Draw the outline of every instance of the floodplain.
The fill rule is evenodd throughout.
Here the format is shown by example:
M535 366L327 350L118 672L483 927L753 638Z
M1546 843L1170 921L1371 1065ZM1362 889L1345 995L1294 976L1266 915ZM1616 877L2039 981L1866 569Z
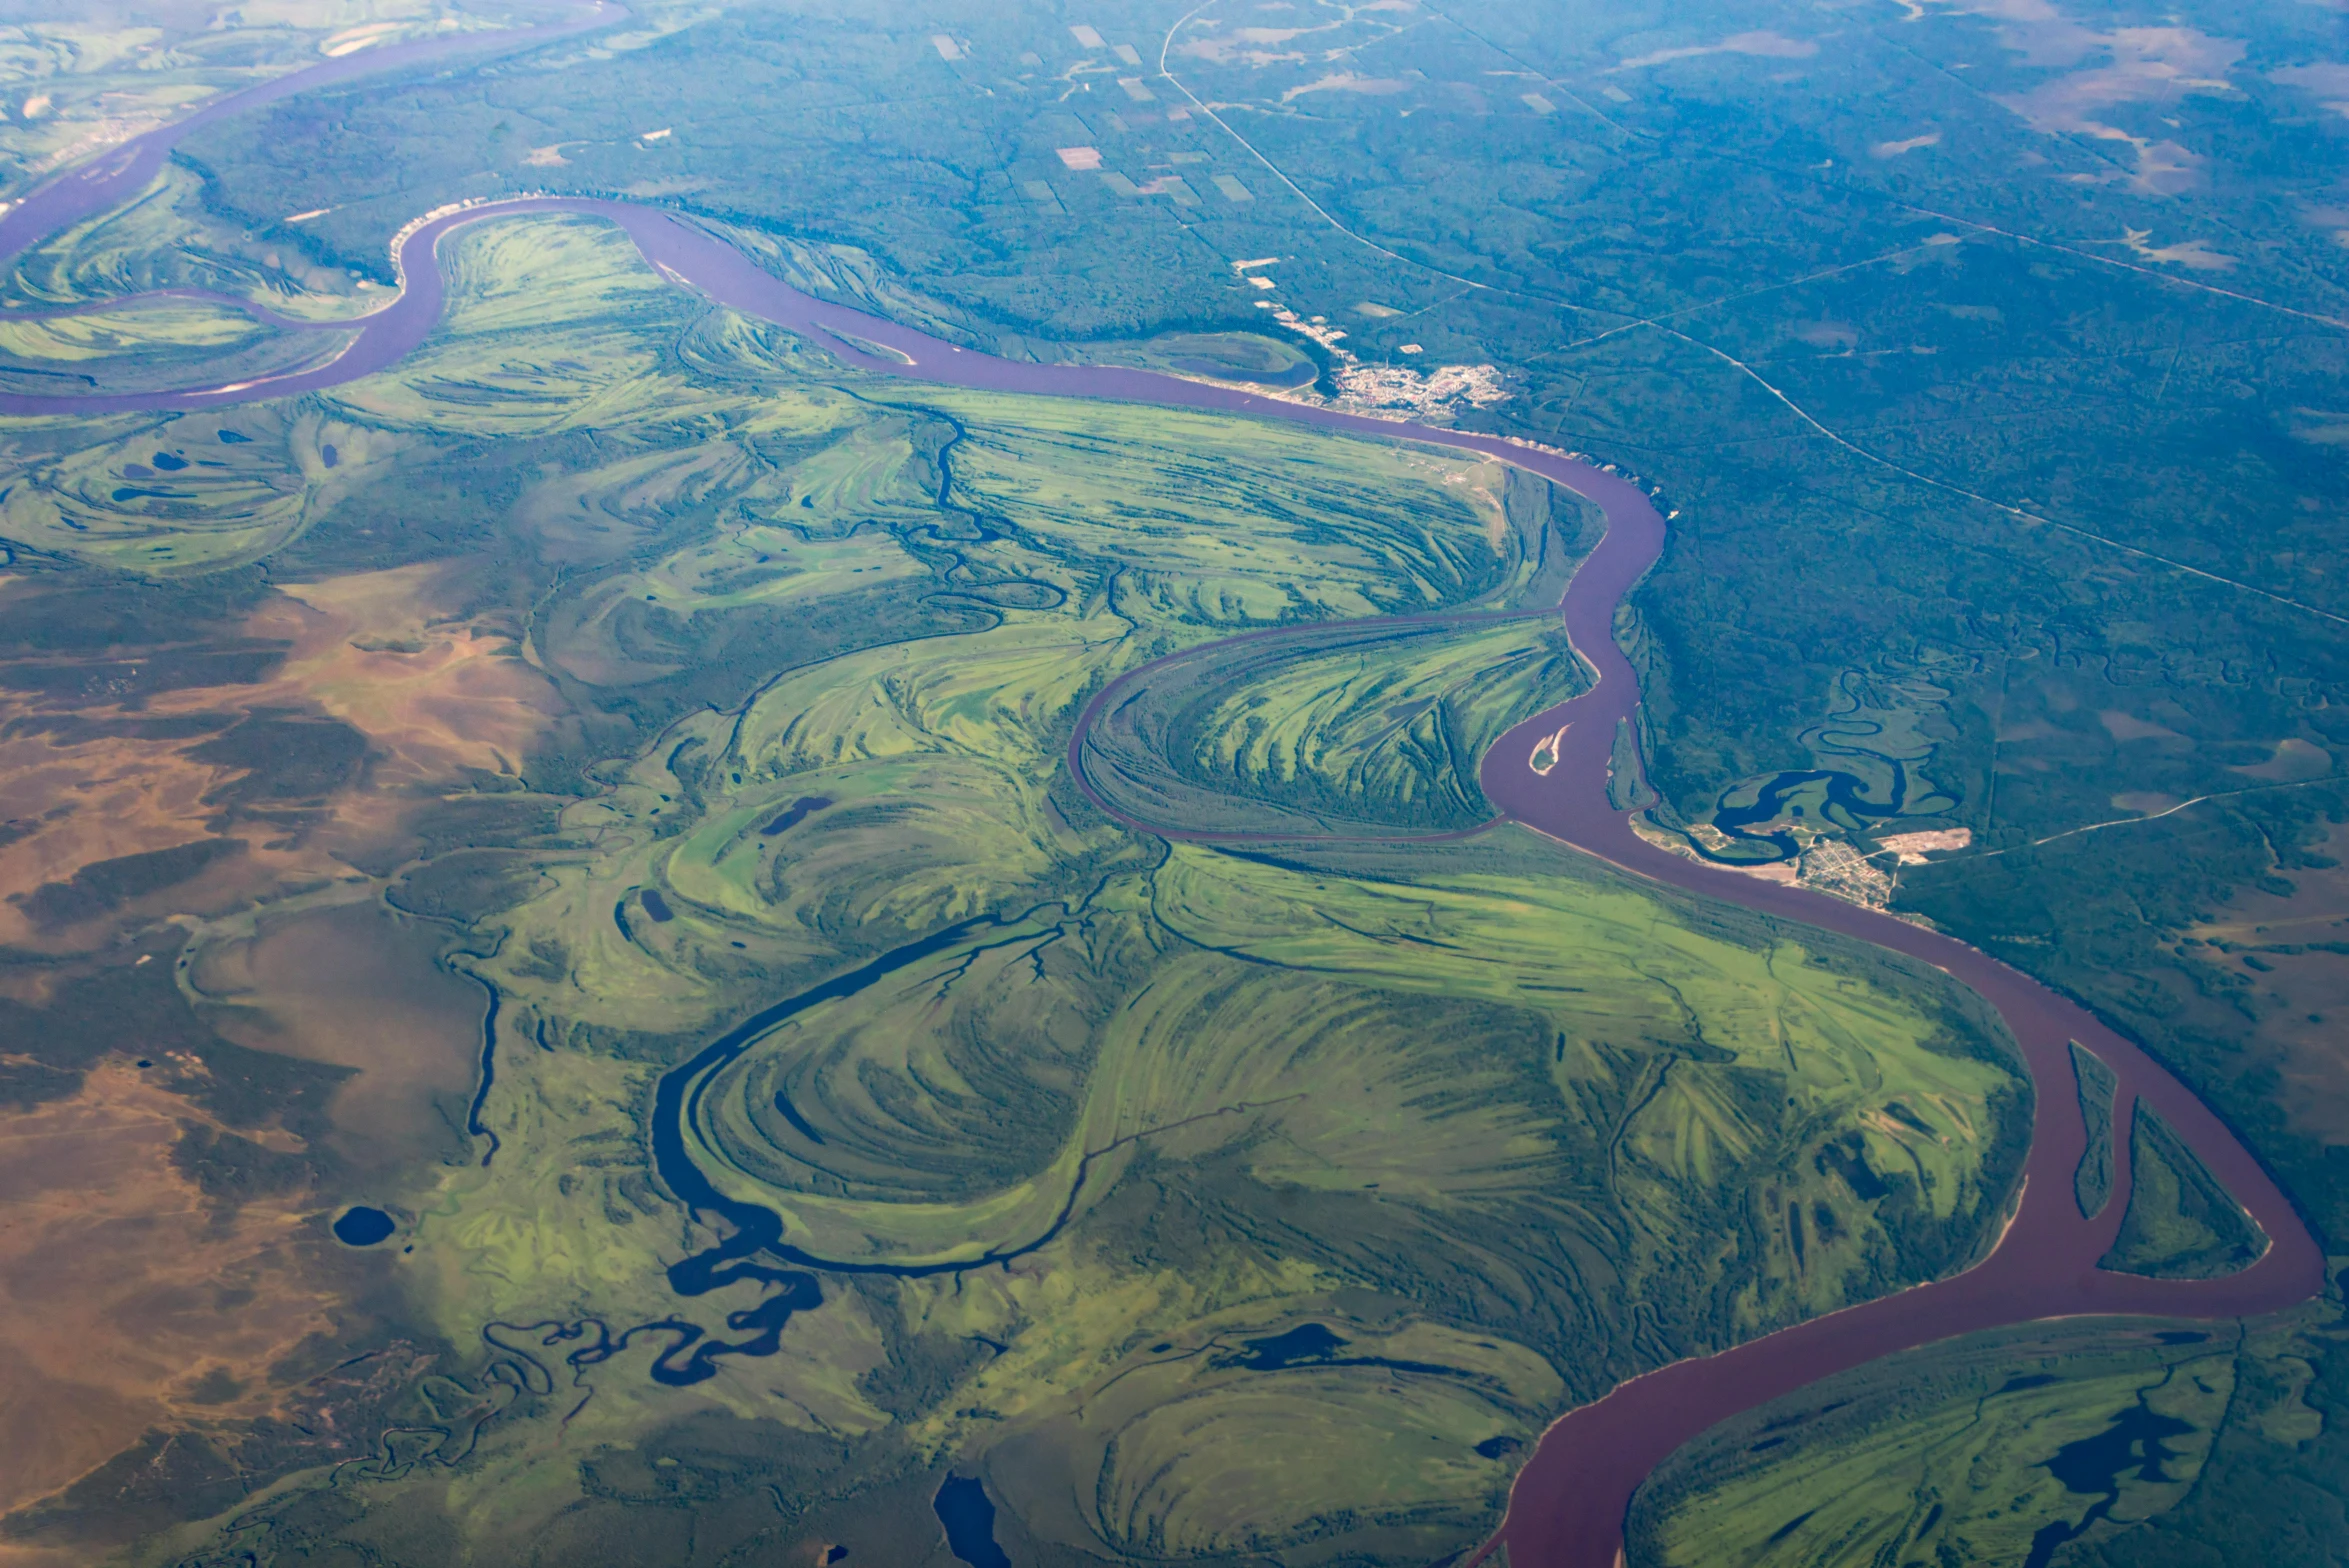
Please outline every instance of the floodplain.
M6 1113L31 1138L115 1140L136 1181L91 1189L80 1338L40 1350L38 1398L89 1418L0 1527L25 1560L719 1562L1431 1561L1481 1539L1546 1419L1631 1373L1958 1268L1998 1233L2030 1107L1998 1032L1933 973L1611 875L1491 816L1475 767L1490 739L1588 679L1540 620L1596 532L1587 510L1524 475L1395 442L907 385L695 299L590 220L536 217L453 237L446 326L397 368L312 395L192 416L8 419L0 661L0 961ZM13 264L0 391L257 378L309 363L392 289L383 238L457 194L567 188L663 204L812 292L1008 357L1132 365L1310 400L1343 349L1390 378L1459 358L1506 398L1433 416L1600 453L1672 494L1670 548L1617 621L1647 703L1615 736L1612 799L1691 851L1941 926L2097 1009L2218 1109L2321 1233L2349 1217L2337 1053L2337 725L2338 215L2303 198L2330 166L2323 23L2192 6L2134 33L2071 6L2022 23L1967 7L1635 17L1496 4L1472 21L1394 4L1266 26L998 9L687 12L656 0L607 40L275 106L198 135L142 194ZM1914 1352L1739 1419L1660 1469L1633 1514L1632 1563L1998 1557L2047 1566L2343 1556L2345 1366L2329 1301L2267 1320L2006 1332ZM411 38L423 14L390 0L305 30L274 6L190 17L161 60L84 33L85 109L179 113L226 80ZM2106 1267L2221 1283L2270 1240L2143 1115L2103 1170L2056 1174L2119 1230ZM2144 50L2196 73L2162 104L2095 73L2097 50ZM12 195L63 121L17 93L0 135ZM2048 116L2100 79L2138 142ZM23 1220L39 1271L77 1231L69 1208Z
M109 473L205 438L272 482L282 509L257 516L245 490L188 491L168 512L58 509L42 544L89 574L148 573L199 673L118 716L26 676L27 767L181 769L164 890L232 879L159 961L206 1052L267 1062L237 1123L267 1200L215 1177L220 1213L296 1218L317 1257L371 1282L327 1300L421 1362L378 1449L349 1451L329 1493L295 1444L270 1449L275 1500L242 1516L279 1554L412 1553L429 1537L491 1555L624 1549L668 1475L710 1502L712 1550L809 1540L881 1550L894 1494L947 1466L986 1478L1002 1538L1098 1557L1277 1549L1415 1561L1481 1536L1546 1419L1629 1374L1960 1267L1994 1237L2027 1133L2028 1085L1995 1023L1932 973L1645 887L1514 827L1434 847L1381 836L1488 821L1473 763L1492 734L1587 678L1541 618L1593 531L1579 500L1471 456L1214 416L907 386L679 293L597 221L553 215L477 224L448 240L449 314L409 361L294 406L39 429L53 471ZM1188 812L1288 844L1173 843L1103 816L1062 764L1078 711L1117 676L1187 648L1213 655L1143 723ZM39 857L52 958L160 906L116 870L129 839L78 837L73 816L28 821L9 851ZM149 1487L165 1514L198 1494L118 1467L24 1514L20 1539L130 1546L94 1488ZM290 1410L310 1385L250 1377L226 1340L207 1348L257 1409ZM353 1202L386 1214L392 1238L355 1252L328 1227ZM788 1269L743 1260L741 1217L761 1213ZM459 451L491 505L456 505L435 475ZM361 1010L381 1043L351 1055L333 1024ZM36 618L59 586L16 587Z

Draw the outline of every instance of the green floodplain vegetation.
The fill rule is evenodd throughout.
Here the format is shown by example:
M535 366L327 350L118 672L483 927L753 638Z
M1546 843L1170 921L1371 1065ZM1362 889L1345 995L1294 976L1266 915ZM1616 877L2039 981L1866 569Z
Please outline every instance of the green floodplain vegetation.
M2065 1321L1995 1330L1896 1355L1742 1414L1689 1444L1649 1478L1634 1503L1628 1533L1630 1560L1655 1565L1886 1561L1935 1565L2128 1562L2150 1548L2157 1561L2201 1561L2191 1543L2306 1463L2310 1445L2336 1416L2343 1391L2323 1370L2343 1331L2336 1306L2318 1303L2255 1324ZM2257 1226L2158 1115L2140 1104L2132 1122L2129 1208L2102 1268L2163 1279L2211 1278L2241 1269L2265 1247ZM2112 1074L2075 1045L2090 1127L2112 1128ZM2114 1171L2092 1148L2076 1183L2084 1213L2101 1211ZM2314 1488L2301 1478L2289 1506L2316 1507Z
M496 26L508 20L496 7L465 11L431 0L262 0L196 14L194 8L129 6L103 0L29 0L12 8L0 40L0 91L7 103L0 122L0 195L13 200L60 168L80 163L122 139L237 89L331 58L419 38Z
M1584 683L1578 662L1553 616L1526 615L1505 621L1315 631L1205 653L1196 663L1171 666L1098 723L1087 739L1088 774L1118 808L1141 821L1260 832L1275 822L1304 833L1363 832L1375 827L1454 833L1479 826L1493 815L1477 783L1477 770L1489 745L1516 720L1575 694Z
M2057 1323L2002 1330L1899 1355L1734 1418L1677 1453L1643 1488L1630 1517L1632 1560L1667 1565L1856 1562L1929 1563L2123 1563L2150 1545L2157 1561L2198 1562L2191 1536L2248 1507L2288 1513L2315 1500L2299 1487L2261 1495L2245 1487L2244 1456L2301 1452L2338 1409L2339 1388L2322 1386L2313 1361L2337 1342L2338 1328L2303 1312L2251 1327L2151 1323Z
M1888 832L1966 829L1973 853L1900 869L1890 897L2118 1018L2245 1133L2318 1224L2349 1224L2348 1099L2324 1092L2327 982L2280 984L2186 946L2238 899L2327 871L2343 818L2338 496L2344 494L2335 230L2301 194L2347 156L2311 86L2333 46L2318 15L2197 3L2150 19L2197 88L2166 108L2124 100L2097 124L2195 157L2158 178L2048 107L2089 79L1964 7L1882 17L1830 39L1786 3L1577 12L1520 0L1465 17L1362 8L1253 45L1216 13L1183 24L1131 3L1096 7L1089 46L1059 14L975 4L730 12L610 51L550 50L488 77L457 73L329 102L286 104L191 139L180 237L135 251L148 276L271 288L259 254L384 284L387 236L437 201L530 188L631 194L767 240L813 282L974 346L1038 354L1243 331L1271 300L1326 318L1365 364L1497 363L1511 397L1463 419L1607 456L1661 485L1680 515L1662 563L1629 599L1622 634L1642 663L1644 751L1663 814L1727 859L1778 858L1786 846L1703 832L1788 773L1841 774L1892 817L1853 816L1818 782L1780 789L1773 829L1869 844ZM2284 918L2344 918L2329 884ZM2115 27L2088 19L2065 47L2117 48ZM1274 256L1262 292L1227 263ZM1070 168L1059 149L1093 148L1101 170Z
M2267 1242L2257 1226L2155 1111L2139 1105L2131 1129L2131 1193L2120 1232L2100 1267L2159 1278L2210 1278L2234 1272L2258 1258Z
M906 1284L809 1328L868 1348L805 1358L798 1399L841 1432L899 1427L910 1456L985 1464L1027 1530L1070 1549L1215 1551L1319 1538L1407 1554L1487 1517L1512 1466L1477 1443L1530 1440L1543 1414L1656 1355L1729 1340L1953 1263L1980 1242L2016 1151L2020 1086L1981 1022L1885 971L1849 976L1755 930L1712 930L1533 844L1309 867L1186 847L1154 852L1072 799L1059 755L1082 697L1139 659L1234 630L1477 603L1529 568L1516 534L1443 486L1468 466L1229 422L1020 400L781 382L754 405L754 439L785 423L808 457L725 495L724 512L784 524L821 597L925 555L921 578L991 607L987 627L845 652L781 675L740 708L672 721L609 792L564 816L585 853L535 861L549 888L497 916L499 958L484 962L526 1039L543 1028L556 1050L513 1056L506 1166L454 1183L426 1215L451 1240L437 1310L454 1336L477 1320L585 1312L634 1320L666 1310L657 1260L674 1221L611 1230L642 1170L581 1170L583 1147L633 1152L649 1077L763 991L978 915L998 920L872 991L793 1018L709 1083L690 1139L721 1189L778 1208L798 1246L848 1261L927 1264L1013 1249L1049 1231L1089 1153L1076 1224L1021 1268ZM632 563L541 619L548 663L662 679L693 633L659 614L692 581L740 596L799 573L778 539L734 530ZM566 476L531 515L557 535L573 517L666 519L671 487L726 463L705 450ZM1328 708L1331 750L1374 744L1347 724L1365 671L1310 657L1219 704L1233 731L1263 702ZM1313 1321L1372 1364L1301 1372L1292 1391L1219 1365L1216 1347ZM1389 743L1373 777L1315 763L1241 770L1260 792L1302 776L1413 821L1406 734ZM1472 637L1388 672L1401 699L1480 654L1506 682L1526 636ZM452 379L470 317L461 307L443 351L393 378L379 409ZM610 267L625 254L593 224L526 224L479 241L524 252L548 228ZM924 1403L904 1396L923 1355L975 1362ZM772 375L777 350L713 323L704 336ZM649 1387L614 1391L586 1430L656 1405ZM869 539L845 575L823 539ZM1361 1434L1297 1451L1299 1427ZM776 834L775 819L806 799L830 802Z
M1055 771L1081 700L1141 661L1269 626L1283 635L1183 664L1094 744L1112 803L1140 819L1357 836L1471 825L1480 739L1582 678L1536 619L1366 635L1321 621L1529 608L1589 536L1573 500L1449 457L1228 423L877 383L664 285L594 223L532 219L457 241L449 327L396 371L295 405L3 426L14 569L238 599L398 566L453 562L560 701L517 767L431 802L408 844L363 867L503 998L493 1164L480 1169L450 1103L430 1180L352 1192L414 1216L398 1309L446 1374L408 1388L380 1456L327 1488L289 1461L250 1517L279 1560L660 1560L843 1542L895 1562L938 1552L928 1497L948 1464L986 1476L1014 1560L1430 1560L1477 1535L1540 1422L1625 1373L1958 1265L1992 1233L2028 1107L1990 1029L1926 977L1616 883L1515 831L1447 847L1175 848L1104 822ZM2050 132L2010 107L2072 77L1960 9L1823 31L1788 5L1632 17L1496 4L1466 28L1362 8L1293 47L1174 49L1175 69L1372 251L1322 224L1150 72L1169 17L1105 4L1090 25L1140 54L1154 108L1057 16L997 7L667 14L625 40L283 105L199 136L145 198L22 260L9 297L51 304L192 284L328 321L381 297L389 233L452 196L569 188L680 207L798 283L976 346L1289 382L1320 356L1261 336L1260 297L1330 314L1369 363L1501 362L1512 400L1469 420L1599 453L1661 483L1681 516L1618 631L1642 667L1646 774L1692 834L1792 772L1842 773L1899 819L1851 816L1819 780L1781 791L1773 823L1847 839L1965 826L1973 852L1900 869L1894 900L2104 1010L2238 1126L2324 1236L2349 1221L2349 1104L2334 1085L2342 878L2338 603L2339 336L2258 298L2332 315L2332 231L2295 195L2342 154L2289 70L2326 55L2321 16L2244 18L2194 3L2138 20L2219 50L2194 68L2232 85L2157 106L2225 177L2163 193L2115 176L2111 140ZM2349 1358L2331 1305L2267 1324L1985 1335L1868 1368L1710 1434L1661 1470L1635 1512L1632 1562L2327 1561L2349 1540ZM690 1134L696 1164L828 1258L936 1263L1055 1237L1007 1266L909 1281L833 1277L781 1346L682 1393L646 1381L651 1339L582 1375L499 1383L487 1321L722 1319L752 1288L680 1301L660 1270L702 1244L646 1160L652 1081L748 1011L968 919L969 939L775 1030L710 1079ZM0 328L0 384L294 363L331 342L177 304ZM2143 1123L2118 1266L2190 1277L2258 1246L2231 1202ZM240 1498L155 1470L156 1530ZM2114 235L2209 233L2226 269L2150 260ZM58 885L55 904L185 873L146 862ZM1084 145L1177 200L1066 168L1056 149ZM1223 262L1280 255L1268 295ZM1713 48L1765 28L1792 53ZM158 449L222 464L154 473Z
M806 1538L882 1544L914 1481L952 1463L989 1479L1002 1537L1064 1560L1440 1556L1490 1527L1519 1454L1551 1416L1630 1373L1958 1267L1994 1236L2027 1134L2028 1090L1994 1020L1927 971L1636 886L1518 829L1417 848L1360 835L1481 819L1472 759L1509 713L1577 690L1581 668L1533 617L1431 622L1423 636L1349 642L1322 629L1345 619L1506 611L1557 581L1590 532L1579 504L1488 463L1242 421L928 389L872 380L660 282L607 225L554 216L488 223L452 238L446 325L397 369L287 408L11 426L40 498L15 515L22 546L84 569L207 576L257 561L285 585L453 558L524 620L516 650L564 699L531 756L432 809L542 801L386 864L390 904L459 934L459 962L500 996L490 1163L462 1154L387 1192L414 1238L390 1272L410 1329L447 1349L382 1453L323 1491L298 1471L242 1518L284 1561L413 1554L444 1536L479 1554L581 1562L633 1548L676 1501L703 1505L706 1554ZM966 933L776 1027L697 1084L684 1144L719 1190L782 1214L791 1244L841 1263L919 1266L1014 1254L1007 1263L909 1278L834 1274L769 1357L732 1356L684 1390L648 1379L658 1335L576 1373L495 1373L515 1324L719 1319L760 1299L755 1283L681 1301L663 1269L708 1243L649 1165L653 1081L757 1008L961 925ZM1072 789L1062 753L1088 695L1147 659L1259 628L1297 628L1188 677L1166 705L1176 783L1227 814L1315 815L1356 833L1273 854L1167 842L1112 824ZM232 453L166 498L106 487L138 453ZM462 494L440 488L453 453L477 476Z

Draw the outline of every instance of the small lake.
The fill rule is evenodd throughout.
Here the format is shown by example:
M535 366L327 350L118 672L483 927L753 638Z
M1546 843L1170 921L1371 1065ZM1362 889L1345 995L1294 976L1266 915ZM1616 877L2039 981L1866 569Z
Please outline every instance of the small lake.
M946 1531L948 1546L955 1557L971 1568L1010 1568L1009 1560L994 1537L995 1507L979 1478L950 1476L935 1495L933 1506Z

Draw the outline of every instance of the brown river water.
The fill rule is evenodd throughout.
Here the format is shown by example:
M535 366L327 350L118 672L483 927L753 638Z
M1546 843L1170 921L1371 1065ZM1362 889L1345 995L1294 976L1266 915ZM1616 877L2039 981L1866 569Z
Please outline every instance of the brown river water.
M807 336L857 368L910 381L1028 394L1145 402L1287 421L1374 439L1413 441L1500 458L1585 496L1605 513L1606 536L1576 574L1560 608L1570 637L1597 677L1588 692L1510 729L1482 762L1481 786L1502 815L1641 877L1746 908L1792 927L1820 927L1931 963L1990 1002L2020 1045L2036 1090L2036 1120L2019 1203L1996 1248L1968 1271L1637 1377L1551 1425L1518 1475L1502 1525L1476 1559L1505 1543L1513 1568L1613 1568L1629 1501L1646 1475L1673 1450L1722 1419L1900 1349L2017 1322L2091 1313L2214 1319L2269 1312L2303 1301L2323 1288L2323 1255L2291 1204L2233 1133L2172 1075L2076 1004L1956 939L1853 904L1689 859L1648 843L1609 802L1608 775L1618 725L1639 707L1637 676L1611 635L1615 607L1661 556L1666 523L1637 484L1557 452L1489 436L1374 419L1222 385L1121 368L1015 362L967 350L794 290L712 235L656 209L580 198L523 198L447 213L408 232L400 248L401 294L373 315L334 326L357 335L332 362L241 385L79 396L0 395L0 413L31 415L195 408L278 398L348 382L394 365L433 330L445 302L435 247L453 228L503 217L564 211L614 222L664 275L716 303ZM2252 1267L2220 1280L2158 1281L2097 1270L2126 1212L2131 1115L2140 1098L2166 1119L2258 1221L2272 1245ZM229 98L61 178L0 219L0 261L132 196L159 170L171 144L192 127L312 86L490 45L509 47L598 27L621 14L604 5L530 34L441 40L349 56ZM2087 1140L2066 1042L2078 1040L2116 1072L2113 1195L2096 1221L2080 1217L2072 1183ZM1109 810L1086 776L1086 735L1117 695L1150 678L1147 665L1098 695L1078 724L1069 758L1080 787ZM1543 775L1529 765L1537 741L1564 728L1556 764ZM840 334L904 354L906 363L865 352ZM1135 824L1181 836L1181 825Z

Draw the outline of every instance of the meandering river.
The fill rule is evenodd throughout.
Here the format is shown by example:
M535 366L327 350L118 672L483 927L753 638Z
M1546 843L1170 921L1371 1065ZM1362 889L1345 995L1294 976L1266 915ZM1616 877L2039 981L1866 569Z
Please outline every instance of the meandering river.
M434 329L445 301L435 247L454 228L507 216L566 211L616 223L664 275L716 303L810 337L861 370L911 381L1029 394L1143 402L1288 421L1375 439L1415 441L1502 459L1588 498L1605 513L1607 533L1574 577L1560 608L1568 634L1596 676L1586 693L1510 729L1482 762L1483 792L1505 816L1642 877L1787 921L1863 940L1936 966L1989 1001L2019 1042L2036 1089L2036 1121L2019 1204L1996 1249L1967 1272L1649 1373L1562 1417L1544 1435L1516 1480L1502 1525L1477 1558L1506 1543L1513 1568L1613 1568L1631 1495L1651 1469L1683 1442L1737 1412L1892 1352L1963 1333L2040 1318L2099 1313L2224 1318L2283 1309L2321 1290L2324 1258L2290 1203L2229 1129L2168 1072L2077 1005L1960 941L1873 910L1685 858L1647 842L1609 802L1608 773L1619 721L1634 717L1640 697L1635 671L1611 635L1615 607L1660 557L1666 523L1638 485L1557 452L1487 436L1380 420L1215 384L1120 368L1013 362L970 351L794 290L712 235L657 210L582 198L524 198L448 212L407 232L400 246L401 293L373 315L332 325L354 336L331 362L248 383L157 392L0 397L0 413L46 415L196 408L285 397L346 383L396 364ZM2126 1213L2131 1114L2140 1099L2167 1120L2258 1221L2272 1245L2252 1267L2220 1280L2158 1281L2097 1270ZM132 196L157 174L176 139L197 126L316 85L491 44L507 46L583 30L620 15L601 4L572 20L530 34L439 39L346 57L215 102L188 120L125 145L39 191L0 219L0 261ZM2116 1072L2112 1196L2095 1221L2080 1217L2072 1181L2086 1144L2067 1041L2086 1044ZM1563 730L1555 764L1541 775L1529 765L1537 740ZM1096 701L1071 743L1070 761L1082 785L1084 733L1103 708ZM708 1267L744 1269L756 1247L723 1249ZM842 336L903 354L904 362L868 353Z

